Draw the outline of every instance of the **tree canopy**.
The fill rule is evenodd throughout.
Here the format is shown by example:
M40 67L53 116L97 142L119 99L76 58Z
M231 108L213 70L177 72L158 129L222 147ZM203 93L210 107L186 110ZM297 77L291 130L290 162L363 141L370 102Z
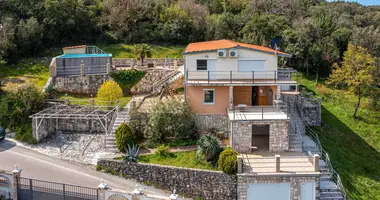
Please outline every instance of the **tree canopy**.
M353 90L357 96L358 100L353 116L356 117L357 110L359 109L362 97L369 93L370 89L375 83L375 76L376 72L375 61L373 57L368 53L367 49L362 47L349 44L347 50L344 54L343 61L341 66L334 64L334 68L328 80L328 83L337 85L342 84L347 86Z
M218 39L230 39L260 45L268 46L273 39L280 40L280 49L294 55L287 64L303 71L323 76L328 76L332 69L332 64L341 62L349 42L367 48L372 56L378 61L380 57L380 6L363 6L357 3L341 2L327 2L323 0L176 0L87 0L83 1L67 0L32 0L28 1L8 0L0 3L0 60L8 62L16 62L20 57L33 56L51 47L60 47L65 45L89 43L161 43L175 45L179 44L183 45L191 42Z

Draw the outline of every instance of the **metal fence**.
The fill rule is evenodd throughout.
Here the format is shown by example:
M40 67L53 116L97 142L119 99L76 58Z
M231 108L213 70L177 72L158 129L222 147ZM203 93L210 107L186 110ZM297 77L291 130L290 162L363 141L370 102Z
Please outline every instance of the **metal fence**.
M107 69L107 64L112 67L112 57L86 57L82 58L56 58L56 75L59 76L72 76L87 75L106 74L110 72ZM83 64L83 68L82 70L82 66Z
M97 200L99 195L97 188L91 188L60 183L44 181L40 180L25 178L20 177L18 181L18 199L21 200L81 200Z
M291 74L294 72L281 70L275 71L210 71L206 70L204 71L186 71L187 80L192 80L203 81L208 82L217 80L218 81L225 81L231 83L239 83L243 81L251 83L255 83L255 81L260 80L265 80L268 82L275 83L279 80L284 80L288 81L291 80Z

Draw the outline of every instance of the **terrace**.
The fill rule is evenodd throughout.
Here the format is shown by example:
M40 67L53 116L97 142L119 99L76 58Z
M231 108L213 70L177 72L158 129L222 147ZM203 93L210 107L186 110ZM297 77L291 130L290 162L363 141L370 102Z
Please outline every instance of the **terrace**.
M242 154L238 156L238 167L239 173L249 173L259 175L263 175L276 174L280 173L285 175L286 174L319 174L319 155L313 155L300 152L290 152L272 153L264 151L260 152L255 152L255 154Z
M292 69L279 69L275 71L206 71L189 71L187 70L185 74L186 78L186 84L191 85L206 85L220 84L251 85L260 85L277 84L296 85L297 81L292 80L292 75L297 72Z
M242 121L261 120L284 120L289 119L287 108L283 106L234 106L231 108L227 109L228 114L230 122L231 121Z

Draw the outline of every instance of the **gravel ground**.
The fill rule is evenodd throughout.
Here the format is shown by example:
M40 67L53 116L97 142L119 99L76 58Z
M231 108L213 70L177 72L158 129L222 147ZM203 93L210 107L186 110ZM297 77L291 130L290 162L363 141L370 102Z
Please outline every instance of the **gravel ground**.
M57 134L53 134L44 139L37 144L30 144L22 143L13 139L11 139L19 145L38 152L44 154L55 157L72 162L83 164L88 164L95 165L99 158L111 158L116 157L121 155L112 153L106 152L104 148L104 144L105 134L91 134L79 133L73 134L58 132ZM7 137L12 138L13 134L8 134Z

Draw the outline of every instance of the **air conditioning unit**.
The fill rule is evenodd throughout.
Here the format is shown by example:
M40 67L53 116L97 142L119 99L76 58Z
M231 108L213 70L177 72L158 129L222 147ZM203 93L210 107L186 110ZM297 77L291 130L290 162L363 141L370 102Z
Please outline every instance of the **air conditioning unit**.
M234 49L230 49L232 50L229 50L229 56L232 57L238 57L238 51Z
M217 54L219 58L220 57L226 57L227 56L226 53L227 53L226 50L218 50Z

